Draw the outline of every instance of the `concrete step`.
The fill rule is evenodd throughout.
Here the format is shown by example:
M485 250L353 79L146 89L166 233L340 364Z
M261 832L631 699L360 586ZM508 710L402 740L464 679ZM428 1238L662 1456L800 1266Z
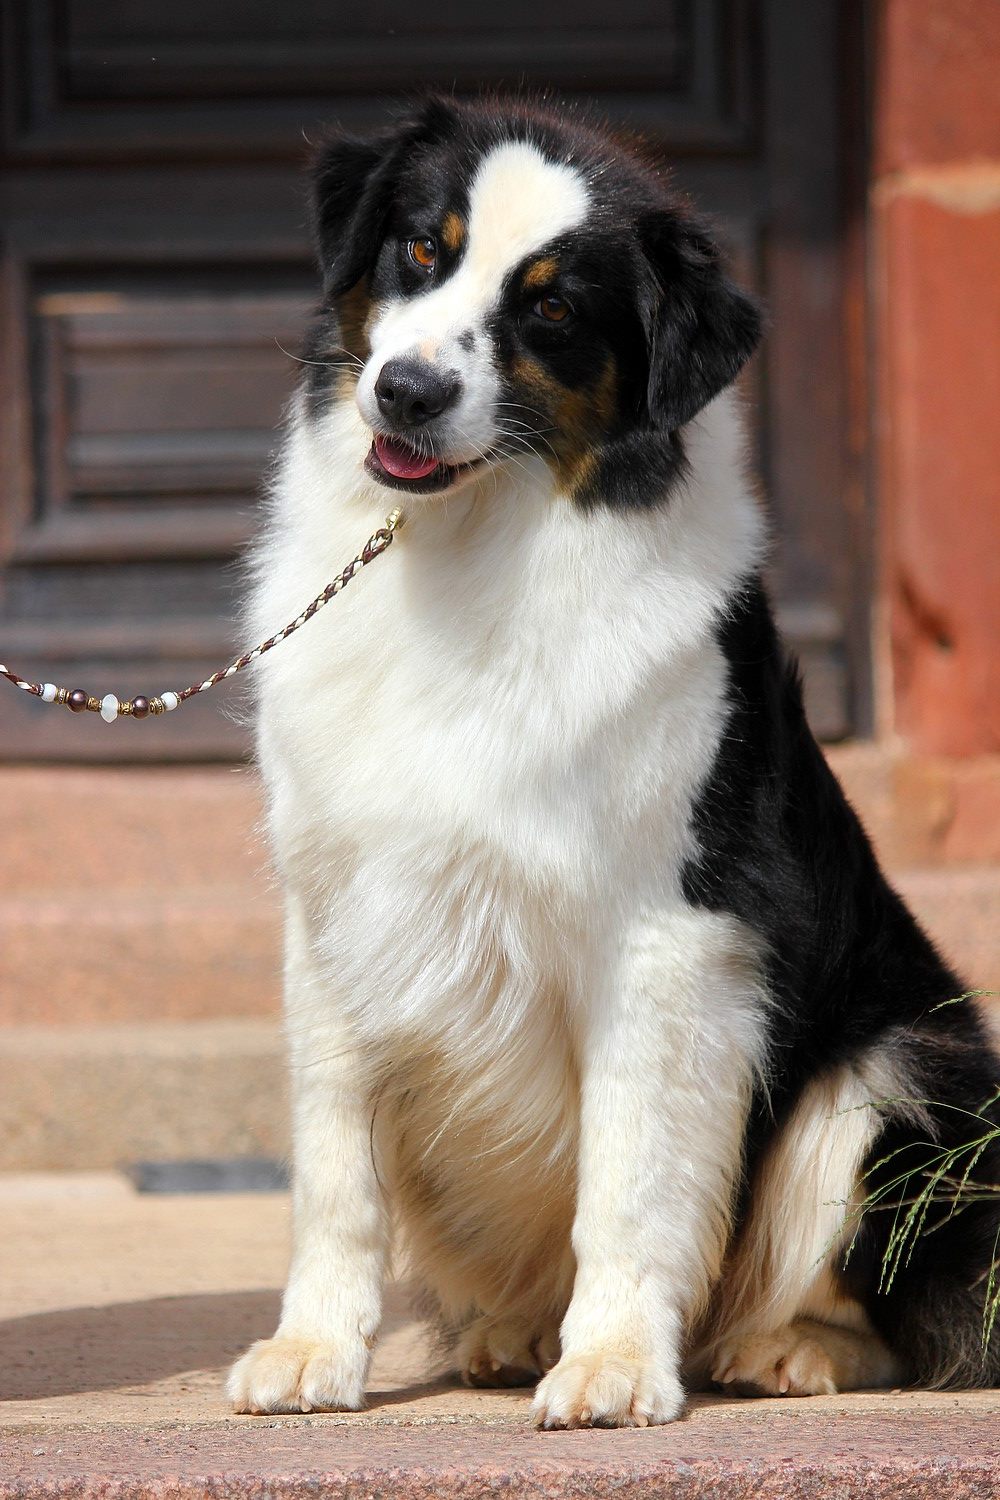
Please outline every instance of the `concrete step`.
M321 1495L401 1500L533 1500L609 1496L680 1500L861 1500L975 1500L1000 1493L1000 1394L900 1392L749 1401L719 1396L694 1397L682 1422L643 1430L537 1433L529 1422L530 1390L465 1390L456 1383L401 1287L389 1287L385 1322L372 1367L366 1412L258 1418L229 1414L223 1391L225 1368L252 1339L272 1333L288 1257L286 1196L143 1198L114 1175L0 1177L0 1326L5 1354L0 1366L0 1500L92 1500L108 1494L122 1500L311 1500Z
M12 1026L0 1030L0 1170L117 1166L143 1160L282 1156L287 1142L287 1111L280 1031L275 1023L245 1019L114 1025Z

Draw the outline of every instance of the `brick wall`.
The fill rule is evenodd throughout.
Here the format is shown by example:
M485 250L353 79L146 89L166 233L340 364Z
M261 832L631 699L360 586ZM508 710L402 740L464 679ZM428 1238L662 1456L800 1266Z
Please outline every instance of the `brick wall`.
M903 738L910 752L970 758L1000 751L1000 3L996 0L881 0L874 41L872 229L876 373L876 435L881 542L881 726ZM992 787L990 812L997 816L994 769L983 765L981 780Z

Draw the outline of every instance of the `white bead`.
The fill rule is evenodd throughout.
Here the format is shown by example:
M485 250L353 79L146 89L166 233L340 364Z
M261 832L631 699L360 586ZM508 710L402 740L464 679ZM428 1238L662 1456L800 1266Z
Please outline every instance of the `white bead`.
M178 706L179 700L178 695L171 691L164 691L159 695L167 712L173 711Z
M55 701L57 693L57 686L52 683L45 683L43 686L41 696L44 702L51 703Z
M118 716L118 700L116 696L112 694L107 694L101 701L100 713L103 719L107 722L113 722Z

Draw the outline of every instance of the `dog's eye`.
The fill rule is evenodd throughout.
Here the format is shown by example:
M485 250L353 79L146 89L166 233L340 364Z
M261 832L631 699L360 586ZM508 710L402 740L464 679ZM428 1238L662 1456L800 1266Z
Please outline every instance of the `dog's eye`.
M437 256L437 247L435 239L431 237L423 237L410 240L407 245L407 252L411 261L421 270L425 272L431 272L435 268Z
M572 308L568 302L562 298L554 295L549 295L540 299L533 309L535 314L551 322L564 322L572 313Z

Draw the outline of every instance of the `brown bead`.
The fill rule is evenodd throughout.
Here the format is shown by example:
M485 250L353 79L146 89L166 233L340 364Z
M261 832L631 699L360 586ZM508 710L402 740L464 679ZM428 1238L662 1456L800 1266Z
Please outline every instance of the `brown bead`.
M131 702L131 712L133 717L138 718L144 718L149 714L150 710L149 700L145 696L137 695Z
M86 710L88 705L88 694L83 690L77 689L70 692L67 699L68 706L75 714Z

